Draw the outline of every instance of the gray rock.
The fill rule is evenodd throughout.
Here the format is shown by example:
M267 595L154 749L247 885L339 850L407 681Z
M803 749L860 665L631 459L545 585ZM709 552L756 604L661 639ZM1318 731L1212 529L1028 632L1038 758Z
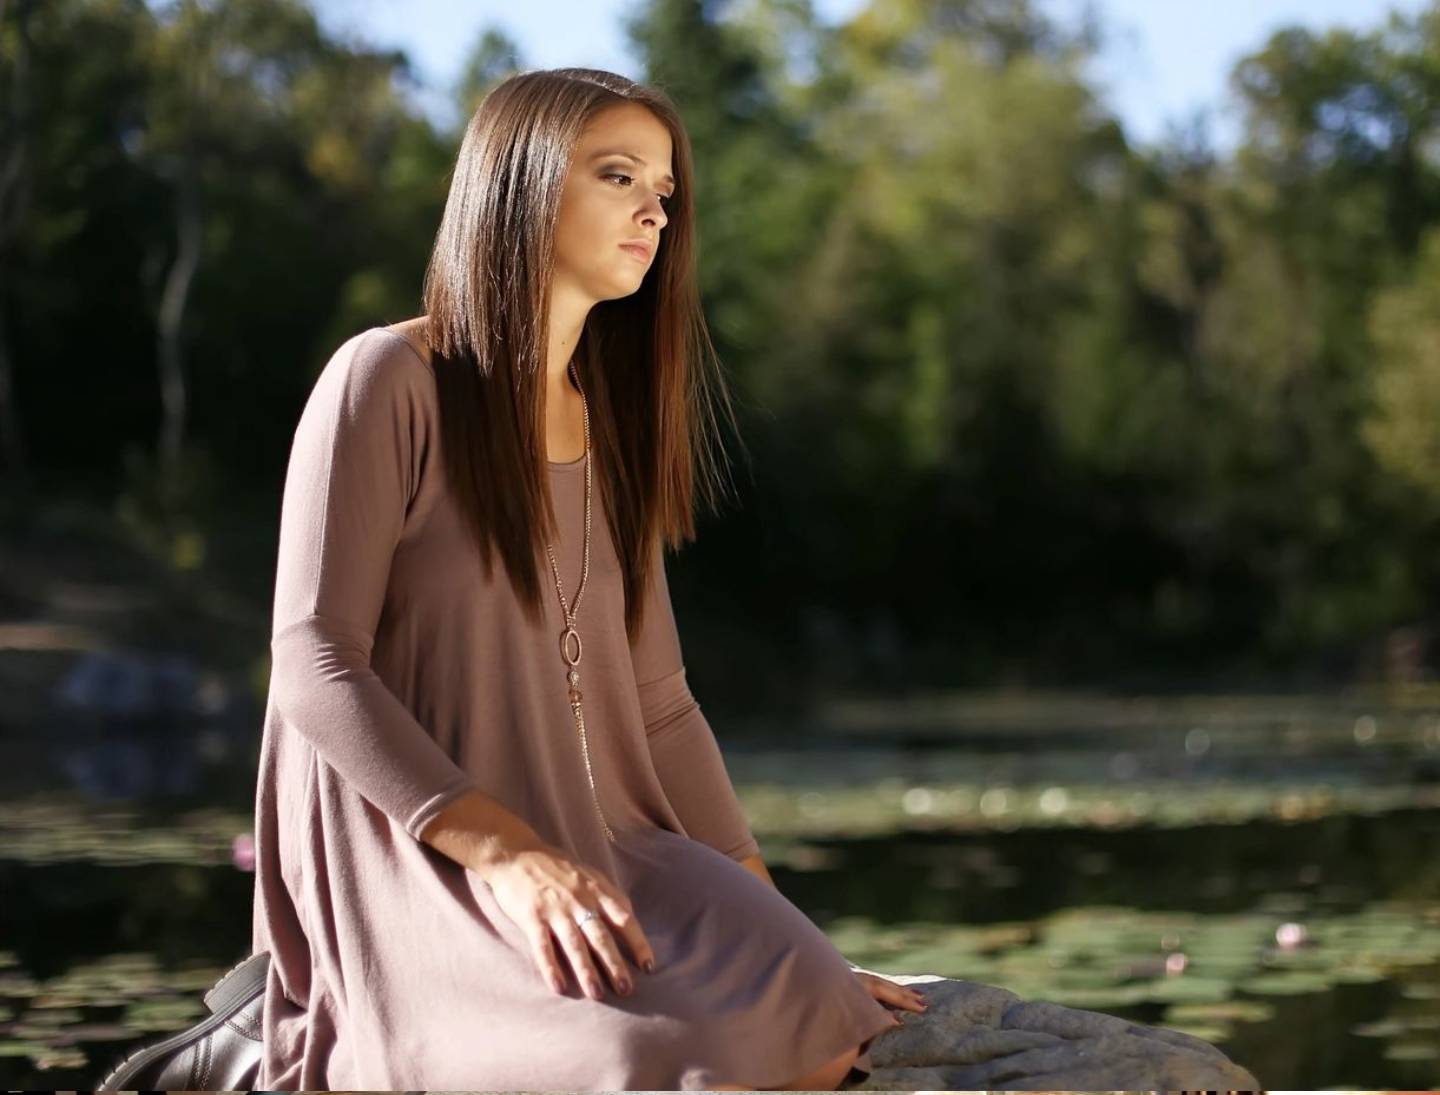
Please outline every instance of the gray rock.
M869 1050L874 1070L863 1082L842 1084L844 1090L939 1091L943 1090L1152 1091L1262 1091L1256 1078L1209 1043L1178 1031L1142 1025L1114 1016L1043 1001L1026 1001L1009 990L974 982L928 975L903 976L864 970L917 989L930 1005L925 1013L897 1010L902 1026L877 1036Z

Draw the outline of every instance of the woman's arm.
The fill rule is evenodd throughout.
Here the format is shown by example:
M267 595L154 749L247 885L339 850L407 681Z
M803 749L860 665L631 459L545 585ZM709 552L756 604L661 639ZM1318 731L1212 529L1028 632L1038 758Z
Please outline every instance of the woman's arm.
M631 654L638 680L649 682L639 687L651 756L668 798L689 835L727 854L768 885L775 887L727 774L715 737L684 680L682 654L661 553L657 553L647 594L647 610ZM846 960L852 971L860 968Z
M295 432L283 491L271 647L270 699L286 723L310 743L317 756L360 794L416 838L440 810L475 786L474 780L458 766L371 667L371 655L394 552L416 484L418 457L436 420L433 375L399 336L373 329L349 338L331 357L313 387Z
M758 854L759 849L727 772L715 735L687 685L683 668L639 687L650 757L665 794L688 835L737 860Z
M688 835L737 860L758 856L759 850L728 775L718 743L686 681L686 675L661 551L656 552L645 594L646 602L641 628L630 649L651 760L666 796Z

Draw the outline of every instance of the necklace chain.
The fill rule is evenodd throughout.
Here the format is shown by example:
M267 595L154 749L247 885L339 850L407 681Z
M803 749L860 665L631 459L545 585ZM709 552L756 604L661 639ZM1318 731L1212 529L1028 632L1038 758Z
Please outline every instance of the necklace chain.
M583 458L585 466L584 531L581 574L573 605L567 602L553 548L548 542L546 548L566 625L560 636L560 646L562 657L568 666L568 697L579 735L593 801L607 840L614 841L615 837L602 811L590 759L583 713L578 665L582 654L580 635L575 626L576 618L588 575L591 539L592 489L592 470L588 405L573 362L570 367L570 374L581 394L585 444Z

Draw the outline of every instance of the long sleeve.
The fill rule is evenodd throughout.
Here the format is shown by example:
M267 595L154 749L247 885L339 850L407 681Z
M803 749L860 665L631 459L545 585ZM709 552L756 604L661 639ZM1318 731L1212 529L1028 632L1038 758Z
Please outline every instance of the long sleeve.
M646 593L646 605L641 627L632 646L632 659L651 758L664 791L689 836L737 860L760 853L728 775L716 738L688 685L664 567L663 553L657 551Z
M284 721L309 741L318 756L364 797L417 838L433 815L475 785L372 669L371 656L393 556L418 479L420 455L435 420L434 380L426 365L399 336L373 328L349 339L334 353L316 381L295 432L283 494L272 634L270 695Z

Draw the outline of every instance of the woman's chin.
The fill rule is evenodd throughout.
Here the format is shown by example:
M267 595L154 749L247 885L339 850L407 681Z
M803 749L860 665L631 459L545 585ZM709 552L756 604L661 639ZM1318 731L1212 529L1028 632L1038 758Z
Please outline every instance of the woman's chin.
M606 299L614 299L631 295L639 289L644 280L644 271L637 273L631 272L627 275L618 276L611 281L612 291Z

